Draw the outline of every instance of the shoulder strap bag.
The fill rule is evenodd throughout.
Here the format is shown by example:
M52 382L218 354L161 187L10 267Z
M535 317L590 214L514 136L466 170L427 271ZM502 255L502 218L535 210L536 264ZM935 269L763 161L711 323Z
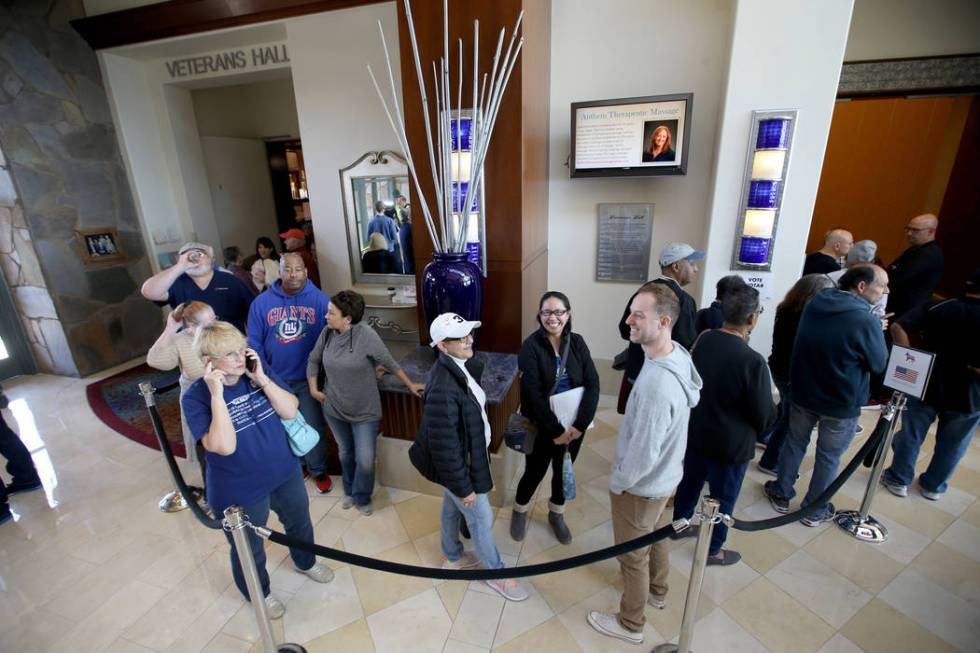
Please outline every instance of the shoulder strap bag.
M532 453L534 445L538 432L538 427L533 421L519 412L514 412L510 416L505 434L505 442L508 447L527 455ZM549 396L553 393L565 372L572 337L570 333L568 338L563 345L561 355L561 363L558 369L548 394Z

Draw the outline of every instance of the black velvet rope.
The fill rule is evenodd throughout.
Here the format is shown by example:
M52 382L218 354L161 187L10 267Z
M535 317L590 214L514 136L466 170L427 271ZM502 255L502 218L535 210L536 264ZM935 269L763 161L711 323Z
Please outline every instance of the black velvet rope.
M622 543L576 556L545 563L488 570L450 570L395 563L359 555L299 540L275 531L266 531L269 540L281 545L306 551L322 557L378 571L431 579L474 581L526 577L558 572L603 561L658 542L668 537L676 531L671 523L650 533Z
M547 563L490 570L448 570L389 562L298 540L286 534L248 524L271 541L281 545L309 552L325 558L383 572L433 579L475 581L526 577L558 572L603 561L661 541L676 532L672 523L650 533L622 543L587 553ZM834 481L817 500L806 507L785 515L763 520L751 521L734 518L734 528L749 532L777 528L814 513L818 507L830 500L863 462L872 460L890 425L890 419L882 416L872 434ZM178 490L197 519L209 529L222 529L222 521L211 517L201 509L185 482L175 459L155 404L149 404L148 409L156 436Z
M790 513L776 517L762 520L748 521L734 518L734 528L743 531L757 531L775 528L788 524L815 513L822 506L832 498L862 463L866 462L867 458L873 459L891 423L890 419L882 416L879 420L874 430L861 448L837 477L817 499L807 506Z
M163 426L159 413L155 404L149 404L148 408L155 435L166 460L177 489L196 518L206 527L218 530L222 529L222 521L212 517L202 510L187 485L177 464Z

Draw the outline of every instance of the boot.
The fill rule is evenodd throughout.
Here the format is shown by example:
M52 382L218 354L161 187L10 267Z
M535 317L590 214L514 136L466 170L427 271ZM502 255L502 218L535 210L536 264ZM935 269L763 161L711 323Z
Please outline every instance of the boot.
M523 541L525 537L527 528L528 514L529 504L521 505L515 503L510 526L510 532L512 539L518 542Z
M567 526L564 521L563 515L564 511L564 505L557 505L549 502L549 511L548 520L553 530L556 537L561 544L566 545L572 541L572 536Z

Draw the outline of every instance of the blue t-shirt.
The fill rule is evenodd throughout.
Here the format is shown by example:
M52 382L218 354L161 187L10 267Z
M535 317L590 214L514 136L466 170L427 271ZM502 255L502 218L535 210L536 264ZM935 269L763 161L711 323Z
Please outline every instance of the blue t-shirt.
M237 446L234 453L224 456L208 451L205 455L207 474L207 492L209 505L218 513L231 505L249 505L268 495L296 473L298 462L289 447L285 430L280 419L262 389L256 387L243 375L235 385L224 387L223 395L237 438ZM181 399L182 409L189 428L195 440L199 440L209 431L212 419L210 391L203 378L193 383ZM266 370L269 379L281 387L286 387L274 372Z
M211 280L205 289L200 289L191 277L185 273L180 275L169 289L167 301L172 309L182 303L196 300L208 304L214 311L217 318L230 323L244 333L248 312L253 296L244 284L231 273L215 269Z
M568 370L561 370L561 357L556 354L556 363L555 375L562 371L562 375L559 379L552 394L558 394L572 389L567 371Z

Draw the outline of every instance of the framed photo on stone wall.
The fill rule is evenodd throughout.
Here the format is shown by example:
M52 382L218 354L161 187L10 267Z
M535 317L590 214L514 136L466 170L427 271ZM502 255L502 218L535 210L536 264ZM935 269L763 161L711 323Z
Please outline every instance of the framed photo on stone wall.
M112 227L76 230L83 262L87 265L122 260L126 258L122 248L117 230Z

